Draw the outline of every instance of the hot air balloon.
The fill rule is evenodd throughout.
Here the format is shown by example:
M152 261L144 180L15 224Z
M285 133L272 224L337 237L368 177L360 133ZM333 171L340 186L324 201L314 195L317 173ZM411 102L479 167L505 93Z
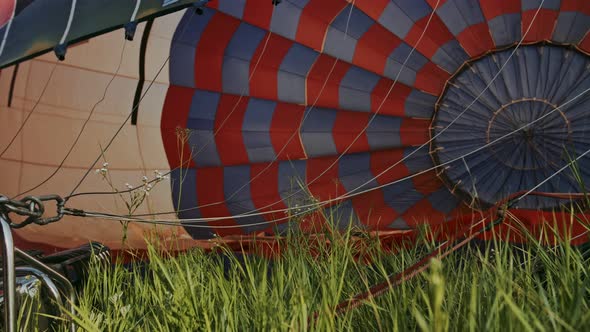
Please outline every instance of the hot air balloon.
M0 8L2 45L0 51L1 140L5 150L0 160L3 194L14 197L24 192L68 195L74 187L78 193L124 191L126 183L139 184L155 170L170 175L152 189L134 214L147 219L167 217L159 212L170 212L184 226L160 225L158 234L164 239L180 239L190 245L206 245L208 238L281 234L292 227L313 233L332 214L341 226L374 231L411 230L422 224L438 225L473 217L520 192L581 193L590 178L587 110L590 105L590 3L584 0L285 0L275 5L270 0L163 1L6 1ZM16 232L22 243L68 248L92 239L120 249L122 226L117 221L69 217L49 226L30 226ZM526 196L511 205L512 213L533 227L554 217L560 205L571 201L561 196ZM118 194L73 196L68 202L72 207L124 216L130 213ZM155 226L130 223L128 244L136 249L144 246L143 236ZM103 173L82 177L98 155L105 164ZM117 131L130 114L130 121ZM572 160L580 171L571 170Z

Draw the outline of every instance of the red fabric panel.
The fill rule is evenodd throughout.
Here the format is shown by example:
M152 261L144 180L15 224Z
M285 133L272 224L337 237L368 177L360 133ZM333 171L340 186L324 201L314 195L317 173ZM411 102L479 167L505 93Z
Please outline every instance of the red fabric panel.
M383 190L377 189L352 198L352 204L357 215L360 221L371 229L381 229L385 228L394 220L398 217L397 212L387 205L384 199Z
M450 74L445 71L432 62L428 62L423 66L417 74L415 85L415 87L419 89L434 95L438 95L442 92L447 81L450 77Z
M472 57L476 57L494 48L495 46L490 33L488 25L484 21L484 23L477 24L470 26L457 35L457 39L468 54Z
M196 186L199 209L201 213L202 217L225 217L231 215L225 202L224 187L224 176L222 167L212 167L208 168L201 168L196 171ZM234 219L226 219L224 220L214 221L208 222L208 225L221 236L243 233L240 227L232 228L217 228L214 226L220 226L237 225Z
M371 112L384 115L401 116L405 116L405 103L412 90L410 87L399 82L395 83L392 89L391 88L393 81L385 78L381 78L371 93ZM391 90L388 96L389 89Z
M580 42L579 47L584 51L588 53L590 53L590 33L587 33L583 40Z
M547 211L528 210L520 209L509 210L518 219L506 218L503 224L497 227L496 233L500 234L500 239L505 239L510 235L508 239L512 242L524 243L528 242L528 237L521 232L523 227L530 232L533 237L537 239L541 239L545 245L558 245L561 241L568 240L573 245L579 245L588 242L587 228L581 223L572 219L567 213L554 213ZM581 215L579 220L589 220L587 216Z
M498 16L515 13L520 13L522 7L520 0L480 0L480 7L485 18L489 21Z
M250 184L250 194L255 208L261 212L265 212L288 208L283 202L278 190L278 182L279 170L278 163L268 164L267 162L262 164L252 164L250 174L252 180ZM265 214L264 217L266 220L270 221L286 217L285 212L275 212L271 214ZM288 222L286 219L280 222ZM277 224L272 224L273 226Z
M277 88L278 72L281 64L284 58L293 44L293 42L272 33L267 43L268 34L259 45L252 58L250 65L250 82L249 86L250 96L272 100L277 100L278 96Z
M447 1L448 0L426 0L433 9L436 8L438 9L439 8L444 5ZM437 4L438 2L438 6L437 8Z
M232 95L222 94L218 106L215 121L215 139L219 155L222 165L233 165L250 162L249 160L243 140L242 131L242 127L249 98Z
M532 20L536 13L536 9L523 12L522 17L522 33L523 37L529 26L531 26L529 32L524 38L524 42L532 42L546 40L550 40L553 32L558 14L558 12L550 9L540 9L533 23Z
M353 59L353 64L378 74L382 74L384 71L387 59L392 52L400 45L401 41L398 37L393 34L377 23L371 26L367 32L358 40Z
M367 136L364 130L368 123L370 116L373 116L369 113L341 111L337 112L337 113L332 132L335 145L339 154L344 153L348 149L347 153L351 153L369 151L370 149Z
M584 0L561 0L561 5L560 9L562 12L565 11L579 11L585 14L586 15L590 16L590 1Z
M239 20L230 16L217 12L212 18L204 30L196 49L194 70L196 87L202 89L222 92L222 72L223 56L226 48L236 30L240 24Z
M340 182L339 179L337 157L327 157L325 158L319 158L309 159L307 162L306 176L308 188L311 194L318 200L323 201L335 198L345 194L346 190ZM334 201L328 205L333 205L338 203L338 201ZM324 172L324 174L320 176Z
M325 36L329 25L333 20L346 6L348 2L341 0L311 0L303 9L300 17L295 40L302 44L317 50L322 50Z
M264 0L247 0L245 6L242 20L251 24L262 28L266 30L270 29L271 18L272 20L273 6L268 6L268 1ZM212 2L218 2L217 0Z
M303 106L279 102L276 107L271 121L270 134L272 144L278 160L282 160L291 159L291 160L302 159L306 157L300 135L299 128L303 118L305 110Z
M430 60L432 57L441 46L454 38L454 37L440 18L436 15L433 16L424 35L420 41L420 37L426 27L430 15L428 15L416 22L407 35L404 40L410 45L416 47L417 50Z
M339 92L340 82L348 71L351 65L330 56L321 53L308 73L306 88L306 104L320 107L335 108L339 108Z
M393 149L391 150L387 150L371 152L370 157L371 170L377 181L380 185L386 184L409 175L409 170L403 162L399 162L404 156L404 149ZM391 166L397 163L397 166L391 167ZM378 177L377 176L382 173L384 173Z
M10 19L12 15L12 13L16 4L16 0L4 0L0 2L0 28L7 24Z
M161 134L170 169L174 169L181 166L181 159L184 167L196 167L191 157L191 149L188 143L185 129L186 127L194 90L191 88L182 87L171 85L168 89L164 103L161 121Z
M423 198L418 202L411 207L403 214L403 218L409 226L413 227L424 224L435 225L442 223L445 219L445 215L432 207L431 203L427 198Z
M376 21L378 21L386 7L391 0L355 0L354 5L358 8Z
M430 120L428 119L404 118L400 127L400 136L402 145L407 146L411 146L420 145L428 141L430 137Z
M423 195L426 196L431 194L437 191L443 187L443 183L436 175L435 169L427 172L425 172L419 175L412 177L412 181L415 189Z

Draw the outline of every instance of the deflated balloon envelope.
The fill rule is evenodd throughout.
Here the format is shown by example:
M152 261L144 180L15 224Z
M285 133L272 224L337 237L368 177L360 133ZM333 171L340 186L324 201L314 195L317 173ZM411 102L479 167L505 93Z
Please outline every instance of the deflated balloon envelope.
M590 3L583 0L520 1L454 0L285 0L273 7L270 0L218 0L209 2L200 16L192 9L174 12L191 1L183 1L164 7L157 1L95 3L79 0L69 35L66 59L50 74L55 58L50 54L20 64L20 70L5 69L0 77L2 98L13 103L2 113L2 142L8 142L37 98L40 104L21 134L22 142L11 147L0 162L6 192L14 195L35 185L57 167L92 107L107 92L79 142L56 177L33 193L67 194L137 102L136 96L148 91L136 111L136 123L127 123L105 155L113 182L119 189L157 170L171 172L170 182L156 188L137 214L177 210L178 219L225 217L221 220L186 224L186 230L180 230L180 239L207 239L219 235L279 233L291 226L313 232L326 216L335 215L340 227L356 226L370 230L408 229L424 223L438 224L491 206L512 194L533 188L578 157L579 178L568 167L536 189L548 192L581 192L579 179L588 180L586 124L590 95L582 93L589 88ZM63 36L72 2L34 0L17 9L4 53L0 55L1 66L53 48ZM120 247L120 227L117 222L70 220L46 228L19 232L27 241L74 246L93 238L115 249ZM126 214L125 206L111 196L80 196L70 201L75 207ZM156 18L148 25L139 23L134 40L123 45L123 30L101 34L129 22L137 7L137 19ZM518 202L520 209L552 209L565 201L531 196ZM133 224L129 239L131 247L142 247L146 226ZM88 177L79 191L111 190L100 177ZM7 31L10 14L0 5L0 37ZM286 218L322 202L329 203L302 218ZM168 240L178 231L164 228ZM61 16L43 15L58 8Z
M179 218L229 216L310 204L309 195L319 201L334 200L324 209L325 215L336 213L343 227L352 224L372 229L407 228L422 223L438 223L458 215L477 198L478 206L491 206L514 193L532 188L587 149L585 111L589 103L587 94L567 103L590 86L586 34L589 28L588 5L580 1L545 2L531 1L354 1L285 1L275 8L265 7L258 1L218 1L198 17L187 13L177 28L171 48L170 83L162 118L162 133L172 170L184 162L190 169L174 172L173 196L180 209ZM225 221L227 225L241 224L244 233L285 229L285 224L270 228L267 222L284 216L277 213ZM538 191L577 192L581 190L570 169L544 183ZM530 197L519 202L519 208L555 208L560 202L554 199ZM183 160L178 159L176 127L189 129ZM213 232L228 232L211 224L211 229L188 229L194 237L210 237ZM585 179L587 157L578 162ZM346 199L333 199L362 191L367 191ZM421 174L405 181L405 175Z

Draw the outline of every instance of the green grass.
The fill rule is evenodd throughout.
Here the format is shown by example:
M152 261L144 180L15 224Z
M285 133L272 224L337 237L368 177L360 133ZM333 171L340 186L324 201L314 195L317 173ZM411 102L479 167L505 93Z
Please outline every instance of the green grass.
M139 267L130 270L117 265L113 269L92 265L88 282L80 295L76 321L82 329L94 331L172 331L299 330L466 331L571 331L590 330L590 262L583 248L570 247L566 242L554 247L543 247L533 241L523 249L498 241L484 248L472 246L452 254L441 261L435 260L426 272L379 297L337 317L333 308L340 302L385 279L388 274L402 271L433 248L434 244L425 240L393 253L384 252L370 239L372 264L354 259L356 251L348 233L331 236L332 247L320 246L318 256L310 255L308 238L295 234L290 236L288 249L279 257L272 260L250 255L241 264L237 256L228 253L230 267L226 272L221 256L205 254L198 249L168 260L150 246L150 261L143 270ZM310 318L316 310L320 314L315 321Z

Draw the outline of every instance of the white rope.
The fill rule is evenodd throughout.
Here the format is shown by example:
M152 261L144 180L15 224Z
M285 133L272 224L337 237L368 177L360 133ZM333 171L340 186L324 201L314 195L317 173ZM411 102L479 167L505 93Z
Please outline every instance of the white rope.
M555 108L542 117L513 131L508 133L501 137L463 155L433 167L399 179L386 184L357 193L343 195L335 198L311 204L303 205L298 206L296 209L305 211L271 221L266 221L265 223L274 223L278 221L307 214L311 212L315 209L326 205L334 201L350 198L374 190L389 186L407 180L438 168L460 160L480 150L488 147L516 133L538 121L546 116L575 101L590 91L590 87L563 104L559 107ZM267 214L284 212L285 213L296 208L289 208L287 209L278 209L261 213L243 214L232 216L198 218L176 219L153 219L153 221L175 224L178 225L178 221L183 222L205 222L252 217ZM122 216L109 216L96 213L89 213L86 215L109 219L127 221L147 221L149 220ZM553 177L573 163L571 162L549 177ZM590 153L590 149L575 159L578 160ZM236 225L230 227L241 227L250 226L250 224ZM537 186L527 193L529 194L539 186ZM254 225L260 225L264 223L258 223ZM540 186L548 180L545 180Z
M130 19L130 22L134 22L138 13L140 7L141 1L142 0L137 0L135 8Z
M65 43L67 37L69 33L74 16L77 0L72 0L72 4L70 10L70 12L66 27L60 41L60 45Z
M504 69L525 39L533 24L545 0L542 0L533 17L527 29L510 55L500 68L498 72L486 86L467 107L442 130L437 134L407 155L364 183L349 191L349 193L335 198L323 201L329 203L350 197L353 197L397 182L391 183L366 190L354 195L349 195L377 179L412 156L419 150L429 144L443 133L468 111L470 108L491 86ZM380 111L396 84L407 62L424 36L439 4L440 0L438 0L436 5L432 12L420 37L404 61L400 70L397 74L385 97L368 123L356 137L338 157L334 162L330 165L318 176L312 180L307 182L308 185L314 183L338 162L368 128L373 120ZM285 200L295 196L301 193L304 189L298 189L281 200L257 209L236 215L235 217L263 215L271 213L281 212L290 210L291 208L262 212L254 212L271 207ZM223 203L224 201L216 202L181 210L188 211L198 209L204 207ZM253 180L252 178L249 182L237 190L237 192L249 184ZM416 175L425 173L424 171ZM302 206L297 207L302 209Z

